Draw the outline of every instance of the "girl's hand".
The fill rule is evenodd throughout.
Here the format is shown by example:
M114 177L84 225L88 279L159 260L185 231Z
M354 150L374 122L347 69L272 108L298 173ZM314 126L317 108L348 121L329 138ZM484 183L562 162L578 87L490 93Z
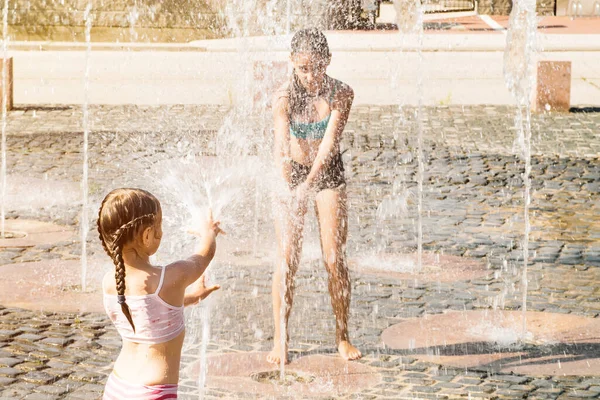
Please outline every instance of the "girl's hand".
M215 237L219 234L226 234L220 227L220 221L213 221L212 209L208 210L207 218L202 220L200 230L196 231L197 230L188 230L188 233L201 237L213 234Z
M313 191L312 187L306 182L302 183L296 187L295 192L296 198L297 200L302 202L306 202Z
M186 306L196 304L207 297L213 292L221 288L219 285L214 285L210 287L206 287L205 282L205 277L203 274L200 278L190 285L187 288L185 292L184 305Z
M310 191L310 187L308 183L307 182L303 182L297 186L296 189L296 194L299 199L303 199L307 197Z
M295 196L294 195L295 205L295 209L302 214L306 212L308 200L311 190L310 186L305 182L304 182L297 186L294 192Z

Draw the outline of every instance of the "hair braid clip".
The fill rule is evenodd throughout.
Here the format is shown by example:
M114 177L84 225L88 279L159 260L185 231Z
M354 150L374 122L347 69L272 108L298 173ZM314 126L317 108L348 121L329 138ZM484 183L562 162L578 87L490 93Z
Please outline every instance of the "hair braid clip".
M125 304L126 302L125 295L119 295L118 294L117 299L118 304Z

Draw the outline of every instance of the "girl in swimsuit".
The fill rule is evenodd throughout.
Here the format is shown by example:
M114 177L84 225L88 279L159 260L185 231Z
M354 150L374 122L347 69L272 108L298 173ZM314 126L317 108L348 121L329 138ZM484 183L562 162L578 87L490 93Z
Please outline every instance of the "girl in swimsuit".
M291 79L275 93L273 103L275 142L275 162L283 178L287 182L291 196L282 202L284 212L282 218L276 218L276 231L278 239L278 264L274 274L272 290L273 310L275 326L274 346L267 358L272 363L288 362L287 350L288 336L287 327L293 299L293 280L299 264L302 244L304 218L309 198L314 197L319 226L324 263L329 275L329 290L336 322L336 343L338 351L344 359L353 360L361 357L360 351L351 344L348 334L348 319L351 287L345 257L345 248L347 236L347 199L343 165L340 153L340 142L353 100L353 91L349 86L325 74L331 58L326 38L318 29L306 29L296 32L291 43L291 59L294 69ZM285 283L283 297L281 291L283 279Z
M102 202L97 223L101 244L115 265L114 270L106 274L103 280L104 305L107 313L123 340L123 346L105 387L103 400L117 400L132 399L157 400L177 398L177 389L180 361L185 329L183 310L184 306L195 304L220 287L218 286L206 287L203 274L213 257L216 249L216 237L220 233L219 222L214 222L211 214L197 234L202 237L198 252L187 259L174 262L162 268L150 264L149 257L157 251L162 237L162 215L160 203L152 194L140 189L116 189L109 193Z

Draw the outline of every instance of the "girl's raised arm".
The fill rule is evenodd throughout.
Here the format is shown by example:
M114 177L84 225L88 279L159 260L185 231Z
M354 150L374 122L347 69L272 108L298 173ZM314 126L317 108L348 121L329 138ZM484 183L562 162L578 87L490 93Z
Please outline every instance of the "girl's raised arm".
M186 287L198 280L203 274L215 255L216 249L216 238L218 234L224 232L219 228L220 221L213 221L212 212L210 212L200 231L191 231L189 232L200 237L200 242L196 253L184 260L178 261L171 266L175 270L173 273L178 275L175 280Z

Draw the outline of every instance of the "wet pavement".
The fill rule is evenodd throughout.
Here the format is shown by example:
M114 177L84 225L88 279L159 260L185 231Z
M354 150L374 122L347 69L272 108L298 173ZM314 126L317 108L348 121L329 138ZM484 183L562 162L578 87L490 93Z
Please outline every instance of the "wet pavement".
M377 383L362 386L353 393L325 394L328 398L516 398L541 399L594 398L600 396L600 370L584 376L499 374L484 366L457 368L419 360L409 350L393 350L382 345L381 332L406 318L420 318L445 312L499 308L518 310L522 307L523 175L524 166L514 123L515 108L498 106L425 107L422 117L424 173L423 188L423 248L433 257L465 257L465 264L477 260L488 273L457 280L442 280L414 273L414 266L398 255L414 254L417 244L418 167L416 109L396 106L358 106L353 110L343 141L350 204L348 254L353 286L350 335L366 357L358 362L378 377ZM591 107L566 114L534 115L532 122L533 143L531 224L527 310L597 318L600 313L600 127L600 114ZM102 256L94 228L96 207L102 196L113 187L133 185L161 193L160 173L191 154L206 161L221 155L215 142L220 126L239 122L222 106L129 107L125 106L96 106L91 108L90 167L89 256ZM92 399L101 397L102 387L121 342L103 314L29 311L5 306L0 309L0 399ZM82 174L82 112L79 107L22 107L8 114L8 218L35 219L77 228L81 210L76 193ZM271 258L270 217L268 202L257 202L258 251L254 256L245 243L236 251L231 239L224 239L222 249L211 268L211 277L223 287L206 306L210 316L210 356L270 350L272 338L270 295ZM302 356L333 355L334 322L329 303L325 270L314 254L305 258L297 277L296 299L290 325L292 357L302 361ZM78 237L59 242L2 248L0 264L32 263L53 260L78 260L81 250ZM189 321L181 384L181 398L198 398L197 372L202 336L199 316ZM211 383L210 371L206 398L269 398L269 393L250 394ZM254 118L232 130L241 134L262 120ZM28 184L34 186L46 202L30 201ZM252 236L252 228L241 227L237 237ZM313 232L307 239L307 246L318 251ZM293 394L283 393L276 398L293 398ZM316 224L311 216L309 229Z

